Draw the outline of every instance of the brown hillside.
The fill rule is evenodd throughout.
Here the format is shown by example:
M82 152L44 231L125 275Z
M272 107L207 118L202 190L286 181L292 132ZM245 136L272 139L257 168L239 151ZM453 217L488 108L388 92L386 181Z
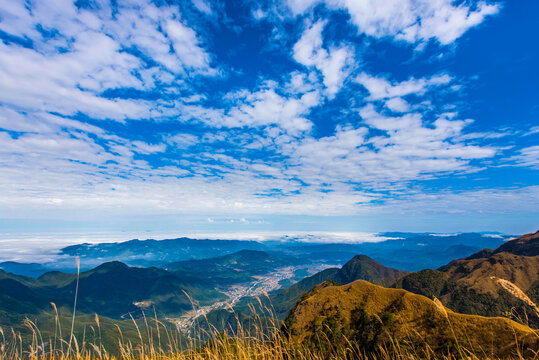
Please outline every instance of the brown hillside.
M494 251L496 253L505 252L509 252L517 255L530 256L539 256L539 231L536 232L524 235L516 239L507 242Z
M403 289L432 298L436 297L440 299L444 305L455 311L468 314L488 316L506 316L527 324L535 328L539 328L539 309L536 305L539 301L539 255L531 255L538 253L534 250L539 243L539 231L507 242L495 250L483 250L467 258L456 260L437 270L426 270L407 275L396 282L395 287Z
M500 287L495 279L503 279L511 282L520 288L524 292L539 286L539 256L520 256L503 252L494 254L487 258L482 258L467 260L457 260L442 269L449 277L458 283L469 287L481 292L488 292L497 296Z
M534 349L539 349L539 334L528 327L502 317L490 318L456 313L444 307L440 302L399 289L387 289L359 279L351 284L340 286L322 285L313 290L308 297L299 303L286 322L289 331L295 342L323 350L349 341L362 345L365 352L374 351L380 346L391 347L392 341L397 341L402 346L424 349L426 344L437 354L449 353L464 355L464 348L482 357L494 356L509 357L517 357L515 338L524 350L524 356L531 356Z

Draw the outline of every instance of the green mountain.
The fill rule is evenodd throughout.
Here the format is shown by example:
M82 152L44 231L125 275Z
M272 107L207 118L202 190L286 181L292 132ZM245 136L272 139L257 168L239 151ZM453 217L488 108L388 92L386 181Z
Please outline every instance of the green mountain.
M281 253L277 253L253 250L242 250L237 252L219 257L205 259L181 261L168 264L165 268L180 276L196 279L200 282L206 282L214 284L225 285L237 283L245 283L255 280L253 276L268 274L282 267L304 263L305 262Z
M132 265L139 266L161 266L176 261L215 257L243 250L263 250L267 247L263 244L255 241L227 240L192 239L183 237L175 239L155 240L151 239L143 240L136 239L123 242L90 244L86 243L73 245L60 249L60 254L70 256L78 256L83 260L83 264L94 264L98 262L118 260L127 261Z
M507 242L495 250L486 249L463 259L456 260L437 270L425 270L407 275L398 281L395 286L431 298L435 297L440 299L446 306L455 311L470 314L489 316L508 316L535 327L539 327L539 308L535 305L539 303L539 256L537 251L539 242L539 231Z
M357 255L340 268L330 268L305 278L297 283L287 288L271 294L266 298L261 299L267 306L272 308L277 318L284 319L301 298L306 294L315 286L325 281L330 280L342 284L346 284L359 279L365 280L382 285L388 285L393 283L399 278L408 274L408 272L387 268L365 255ZM244 299L239 307L243 311L247 311L247 304L252 302L256 307L256 302L251 299Z
M338 358L340 349L353 348L368 355L375 355L381 347L391 354L396 344L415 353L418 358L438 356L449 353L463 358L473 354L480 357L527 358L535 355L533 349L539 348L539 333L526 326L504 318L490 318L456 313L446 308L438 301L400 289L390 289L375 285L365 281L359 280L347 285L337 286L327 282L317 287L302 299L285 321L285 327L295 343L302 344L308 347L325 358ZM516 342L523 353L518 355Z
M202 305L206 305L218 300L224 300L225 296L213 287L201 283L183 279L176 274L157 268L142 268L130 267L120 262L109 262L80 274L77 302L77 311L88 314L95 313L114 318L122 318L131 313L138 317L141 309L150 308L155 308L159 314L176 315L192 308L192 300ZM49 303L53 302L60 308L72 309L75 294L76 284L76 275L57 272L49 272L36 279L13 275L5 272L0 272L0 310L22 314L26 313L35 314L50 308Z

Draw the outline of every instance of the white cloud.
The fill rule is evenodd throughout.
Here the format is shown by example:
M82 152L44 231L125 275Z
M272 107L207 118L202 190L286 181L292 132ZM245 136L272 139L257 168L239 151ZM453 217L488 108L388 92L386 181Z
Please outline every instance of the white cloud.
M180 60L186 67L191 68L200 69L209 68L209 56L198 44L198 40L195 31L177 21L168 20L166 24L166 29L169 39L171 39L176 54Z
M319 21L308 28L307 28L293 48L293 58L299 63L307 67L313 67L320 71L323 77L323 82L329 98L332 99L341 88L344 81L349 74L351 70L353 62L353 51L349 46L343 45L336 47L332 46L327 50L323 48L322 32L326 24L326 21Z
M181 149L183 159L174 165L153 166L137 158L136 154L153 154L170 160L170 154L162 154L165 144L130 141L74 120L43 114L25 116L11 109L0 108L0 127L4 116L21 121L12 126L25 133L16 137L0 131L0 187L3 195L0 201L0 215L21 216L38 216L43 213L68 215L82 211L91 211L106 215L121 212L126 216L140 213L149 214L234 214L239 220L246 214L346 215L408 209L415 200L420 204L427 204L430 198L407 187L406 182L446 174L474 171L470 161L494 156L495 149L467 145L456 141L469 121L441 118L430 124L424 124L419 114L390 117L377 113L371 105L360 111L366 125L357 128L339 127L334 135L318 138L308 135L297 138L278 131L272 134L270 126L263 137L253 133L224 129L199 136L181 133L166 138L168 146ZM254 159L224 154L221 150L242 151L258 141L265 151L275 152L276 159ZM459 199L449 192L435 198L438 209ZM203 146L213 145L208 152L189 152L189 146L196 144ZM483 195L487 200L505 192L484 191ZM396 200L388 199L377 190L391 190ZM384 132L384 136L372 136L368 126ZM388 203L381 207L370 203L374 200L383 200ZM99 134L99 144L91 134ZM423 207L430 210L436 206L429 204ZM473 194L479 202L481 194ZM226 148L217 142L227 142ZM475 209L476 205L468 203L470 208ZM237 144L237 150L229 144Z
M436 39L440 44L445 45L452 43L470 29L482 23L487 16L498 13L501 6L497 4L489 4L483 0L472 4L465 2L456 6L452 0L319 0L288 0L288 5L294 14L302 14L317 4L324 3L331 9L344 9L349 13L352 23L357 27L359 32L378 38L391 37L412 43Z
M213 127L259 127L276 125L286 132L295 135L310 131L313 123L305 117L312 107L319 105L322 100L319 92L311 86L304 86L305 92L294 93L280 92L277 82L264 82L255 91L251 92L246 89L230 92L223 97L232 105L225 109L208 108L197 105L185 105L181 107L183 121L199 121ZM289 89L294 85L286 84L284 89Z
M252 14L253 18L258 21L264 19L267 15L267 13L260 8L252 10Z
M413 94L418 95L423 95L430 88L449 84L452 79L448 74L437 75L430 78L423 78L417 79L413 78L400 82L391 82L385 78L372 76L366 73L361 73L356 77L355 81L359 83L369 91L370 95L366 100L375 100L388 99L397 97L401 97Z
M108 90L123 88L146 90L153 88L157 82L172 83L176 76L195 75L215 75L219 72L210 66L210 55L202 48L196 32L179 21L181 17L176 7L157 7L150 2L140 1L120 5L114 15L108 5L104 3L92 10L75 7L72 1L59 0L55 2L33 2L26 7L10 1L0 3L1 29L11 35L32 40L33 48L27 48L11 43L0 43L0 102L21 108L72 115L81 112L91 117L117 119L158 117L174 111L156 101L152 102L147 101L105 97L101 94ZM160 65L148 68L144 60L124 50L133 46ZM45 36L35 29L39 27L50 32L53 36Z
M175 135L168 137L167 142L177 148L181 149L185 149L198 143L199 143L199 139L197 136L187 133L180 133Z
M525 136L530 135L536 134L539 133L539 126L535 126L535 127L530 128L530 130L524 134Z
M475 190L454 191L444 190L436 192L421 192L417 191L392 199L388 199L381 210L382 212L399 213L406 214L409 216L414 216L418 214L461 214L466 215L491 214L508 214L537 213L537 207L536 205L539 200L539 186L525 186L520 188L480 189Z
M331 134L319 135L310 112L339 93L353 69L354 49L350 44L324 42L325 20L308 25L293 48L293 59L305 67L271 80L259 77L255 86L226 91L217 101L210 89L198 94L190 84L199 76L216 76L222 71L211 66L214 56L204 48L204 37L192 28L176 6L158 6L145 0L119 4L117 13L101 2L91 10L78 9L71 1L29 3L31 10L14 1L0 3L0 29L16 37L31 39L34 49L3 41L0 47L0 215L26 216L51 211L74 213L86 211L97 213L201 213L208 215L228 213L240 222L244 214L274 214L349 215L378 209L369 202L386 198L382 190L400 194L407 201L429 198L412 192L410 182L481 170L481 160L494 158L497 148L467 144L473 136L464 132L471 120L458 120L458 114L441 114L432 122L419 113L413 99L454 81L448 74L398 81L362 73L355 79L370 92L365 101L386 105L386 111L369 103L359 109L360 121L355 113ZM441 43L451 42L495 9L483 4L471 10L465 5L454 6L445 1L417 2L417 7L409 8L410 2L375 2L369 19L362 14L361 1L354 3L342 0L328 3L331 8L347 8L359 30L376 37L391 36L413 42L436 38ZM80 113L96 119L169 119L170 134L156 128L144 135L144 141L128 139L129 129L113 133L115 126L103 121L100 127L72 119ZM114 97L115 90L135 89L142 92L159 90L162 99L147 100ZM523 149L513 160L522 165L537 166L536 148ZM314 5L313 1L293 2L294 11L303 12ZM203 13L212 13L208 1L194 0L194 5ZM427 21L441 17L455 28L437 27ZM55 34L48 38L35 29L38 23ZM398 10L399 16L391 23L386 17ZM268 14L261 10L251 15L260 19ZM416 17L410 24L409 11Z
M517 134L517 132L513 130L505 129L496 131L474 132L464 134L458 137L459 140L469 140L490 139L498 139L509 136L513 136Z
M211 15L212 13L211 5L210 5L208 1L202 0L193 0L193 5L200 11L208 15Z
M140 154L147 154L160 153L165 151L166 149L166 145L164 144L149 144L145 142L139 141L133 141L129 144L132 146L133 150L134 151Z
M110 118L114 119L137 118L148 116L151 110L150 105L142 101L132 101L120 99L108 99L95 94L97 87L101 91L108 87L128 86L138 87L142 85L127 71L122 71L122 64L137 61L128 55L124 56L102 47L93 51L101 51L104 61L109 62L103 64L85 52L76 52L69 54L59 54L48 57L31 50L12 45L0 44L0 101L22 108L48 111L71 115L80 111L96 118ZM119 68L114 72L107 71L113 66ZM96 44L99 44L99 34L96 38ZM82 86L86 86L86 90L81 90Z
M410 109L410 105L406 101L399 97L393 97L395 98L391 98L385 102L385 105L391 110L395 112L402 112L400 113L408 112Z
M508 160L519 166L524 166L533 168L539 170L539 146L529 146L531 147L526 147L518 151L518 155L513 156Z

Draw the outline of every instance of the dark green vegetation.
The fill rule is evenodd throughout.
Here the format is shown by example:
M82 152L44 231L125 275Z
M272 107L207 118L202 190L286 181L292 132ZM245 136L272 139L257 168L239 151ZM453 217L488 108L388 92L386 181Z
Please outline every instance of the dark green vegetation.
M136 316L140 316L140 310L146 308L155 308L159 314L176 314L181 313L192 308L191 300L203 305L226 297L212 287L184 279L165 270L154 268L139 268L131 267L119 262L110 262L80 274L77 310L82 313L91 314L96 313L106 316L119 319L129 317L129 312ZM36 279L13 275L0 271L0 309L15 314L38 314L50 309L50 302L54 302L59 308L71 309L75 298L76 280L76 275L57 272L49 272Z
M272 308L277 318L284 319L301 298L315 286L325 281L330 280L340 284L346 284L359 279L366 280L373 283L387 286L393 283L398 279L409 273L389 268L382 265L365 255L357 255L349 261L341 268L330 268L311 276L307 277L295 284L285 289L269 294L269 297L260 299L266 306ZM247 298L243 300L239 307L240 311L246 311L249 303L256 305L256 301Z
M96 315L81 314L76 316L73 334L78 341L100 345L110 353L119 356L119 340L123 342L131 341L135 342L142 338L146 343L150 335L155 337L155 318L142 319L144 318L120 320ZM38 314L15 314L0 310L0 322L7 340L11 337L10 327L16 333L21 335L21 339L26 346L32 342L32 337L36 335L35 330L39 330L40 339L47 344L53 343L56 337L56 347L66 349L71 332L72 314L66 309L59 308L57 314L53 306L49 304L49 309ZM160 322L161 331L165 333L165 327L174 337L173 341L184 344L188 342L187 338L175 330L172 324ZM146 322L152 327L153 335L145 331L139 333L140 329L145 329ZM163 336L160 344L165 347L171 340ZM58 340L63 338L65 342Z
M191 277L197 279L201 282L206 282L214 284L225 285L236 283L245 283L253 281L253 276L260 275L264 275L286 266L303 264L304 262L293 257L276 253L252 250L241 250L241 251L215 258L183 261L170 263L165 267L170 271L184 277Z
M405 276L396 283L396 287L432 298L439 298L448 308L461 313L489 316L507 316L536 328L539 328L539 309L536 304L539 303L539 231L505 243L495 250L483 250L466 258L453 261L437 270L425 270Z

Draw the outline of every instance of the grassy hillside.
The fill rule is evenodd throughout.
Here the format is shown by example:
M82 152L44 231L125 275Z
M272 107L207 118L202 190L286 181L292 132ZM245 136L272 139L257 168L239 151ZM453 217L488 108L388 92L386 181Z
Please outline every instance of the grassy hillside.
M382 285L388 285L394 283L397 279L409 273L389 268L382 265L365 255L357 255L340 268L330 268L305 278L289 287L274 293L269 294L268 298L264 298L260 299L266 307L271 308L278 319L284 319L301 298L315 286L327 280L330 280L342 284L346 284L359 279L365 280ZM257 304L257 300L249 298L243 300L237 308L243 311L247 311L248 304Z
M196 329L190 340L165 322L150 317L126 322L86 315L76 317L74 337L70 336L70 316L41 318L37 324L25 319L27 327L22 336L4 327L0 328L0 359L66 360L71 359L180 360L230 360L234 359L271 360L301 360L352 359L356 360L427 359L454 360L463 358L471 360L488 359L532 359L539 337L531 329L502 318L485 318L456 314L423 297L400 290L382 288L362 281L343 286L326 283L313 291L299 304L288 321L289 328L280 329L280 322L270 317L261 318L256 315L249 319L251 326L245 327L239 314L219 314L223 319L237 316L236 325L227 335L209 327ZM328 289L343 289L335 293L323 294ZM367 285L357 292L358 283ZM45 324L53 331L42 331ZM510 331L513 335L512 341L507 335ZM301 326L312 319L308 326ZM0 320L6 314L0 312ZM199 341L208 338L207 342Z
M175 315L191 309L193 301L202 305L226 298L223 294L202 282L193 281L161 269L131 267L119 262L110 262L99 266L94 269L81 273L78 286L78 311L88 314L96 313L117 319L129 317L128 313L139 314L141 309L154 308L162 315ZM15 314L36 314L49 309L49 303L53 302L59 307L72 308L77 283L76 275L57 272L47 273L36 279L0 272L0 310Z
M516 255L531 256L535 256L539 255L539 231L524 235L516 239L507 242L496 249L495 253L503 252L507 252L512 253Z
M219 285L250 282L254 280L253 276L267 274L274 271L279 268L304 263L302 261L290 256L284 254L253 250L242 250L235 253L213 258L174 262L166 265L166 269L169 270L182 277L191 277L199 280L199 282L208 282Z
M518 357L517 342L524 353L524 357L535 355L532 350L539 349L539 334L528 327L505 318L490 318L456 313L446 308L438 301L398 289L387 289L362 280L358 280L348 285L338 286L326 283L317 287L297 305L285 322L288 330L296 344L305 346L328 355L351 343L359 346L367 353L378 353L381 346L391 350L397 342L400 347L422 349L423 355L449 353L463 355L473 354L480 356Z
M4 343L13 343L13 341L20 341L24 347L25 357L29 357L28 350L32 343L36 343L43 347L55 346L58 350L66 348L71 336L71 329L72 315L68 309L60 308L57 313L49 303L49 309L36 314L14 314L0 310L0 328L4 338ZM119 320L93 314L76 315L73 332L73 336L77 339L77 346L82 348L91 344L97 345L109 354L120 355L119 341L128 342L135 344L148 341L150 337L156 336L155 318L146 319L142 318L136 319ZM164 333L168 331L174 337L170 339L164 338L162 342L163 346L172 342L187 344L190 340L175 330L172 324L165 322L160 322L161 329ZM15 334L20 335L20 340L13 339L12 329ZM146 328L147 323L152 326L148 331L140 331ZM0 350L0 359L2 355Z
M494 250L486 249L467 258L453 261L438 270L425 270L405 276L396 283L395 287L402 288L415 293L424 295L430 298L437 297L450 309L463 313L488 316L508 316L536 328L539 327L539 309L536 305L539 301L539 256L535 254L536 245L539 241L539 233L529 234L508 242Z

